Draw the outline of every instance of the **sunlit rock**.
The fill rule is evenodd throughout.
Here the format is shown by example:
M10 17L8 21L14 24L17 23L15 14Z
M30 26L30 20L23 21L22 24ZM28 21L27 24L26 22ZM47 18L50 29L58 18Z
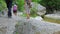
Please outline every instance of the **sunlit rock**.
M44 15L46 12L46 8L43 6L37 3L33 2L31 3L32 7L32 8L36 8L37 10L37 14L42 15Z

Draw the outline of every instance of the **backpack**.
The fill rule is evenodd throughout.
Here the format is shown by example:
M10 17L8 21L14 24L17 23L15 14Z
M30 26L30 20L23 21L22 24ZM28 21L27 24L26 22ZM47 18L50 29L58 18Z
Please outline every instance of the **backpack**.
M15 4L14 3L13 10L17 10L17 5Z

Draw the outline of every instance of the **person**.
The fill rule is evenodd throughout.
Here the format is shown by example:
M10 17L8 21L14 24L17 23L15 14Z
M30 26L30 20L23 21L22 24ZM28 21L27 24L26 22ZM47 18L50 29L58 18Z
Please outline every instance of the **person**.
M14 15L17 15L17 5L15 4L14 3L13 10Z
M31 0L25 0L25 8L27 16L27 19L31 18L30 17L30 12L31 4Z
M8 17L11 18L12 16L12 15L11 11L12 5L13 0L5 0L8 10Z

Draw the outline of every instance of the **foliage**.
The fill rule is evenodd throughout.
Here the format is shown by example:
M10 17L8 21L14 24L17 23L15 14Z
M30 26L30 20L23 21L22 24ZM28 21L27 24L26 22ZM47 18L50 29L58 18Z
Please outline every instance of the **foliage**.
M15 1L18 7L18 10L23 11L24 9L24 0L16 0L14 1L13 2L14 5ZM6 5L5 0L0 0L0 11L6 8Z
M41 0L39 3L45 6L51 6L56 9L59 8L60 8L60 3L59 5L60 1L60 0Z
M18 32L15 33L18 34Z
M32 17L36 17L37 15L37 11L39 11L35 8L31 8L31 10L30 14Z
M18 6L18 10L23 11L24 9L24 0L17 0L15 1Z
M6 8L6 5L4 1L2 0L0 0L0 11Z
M44 16L44 20L50 22L56 23L60 24L60 19L58 18L56 18Z
M45 7L52 8L52 10L55 10L55 9L60 9L60 4L59 3L60 3L60 0L32 0L32 2L37 2L37 3L40 3L41 5L45 6ZM23 11L24 10L24 0L16 0L16 3L17 3L18 7L19 10ZM51 10L51 9L50 10Z
M47 11L49 11L53 12L53 10L60 10L60 3L59 5L60 1L60 0L42 0L38 2L40 3L40 4L46 7Z
M60 0L32 0L32 2L36 2L39 3L47 8L47 10L51 10L52 9L52 10L55 10L56 9L56 10L60 10ZM18 10L23 11L24 10L24 0L16 0L13 2L13 5L15 1L18 6ZM5 9L6 5L5 3L4 0L0 0L0 12L1 10ZM47 8L47 7L49 7ZM48 9L49 8L49 9Z
M37 3L42 0L32 0L32 2L37 2Z

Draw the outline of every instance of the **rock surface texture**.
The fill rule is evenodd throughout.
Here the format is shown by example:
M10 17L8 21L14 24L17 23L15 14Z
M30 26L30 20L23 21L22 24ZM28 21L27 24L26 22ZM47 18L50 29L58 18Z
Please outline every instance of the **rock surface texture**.
M0 34L13 34L13 33L15 29L15 24L18 22L11 18L1 17L0 17Z
M33 2L31 3L32 7L33 8L37 9L37 14L40 15L44 15L46 12L46 8L43 6L37 3Z
M19 34L57 34L58 31L60 31L60 24L50 23L51 22L46 22L42 20L30 19L26 20L28 19L23 19L25 20L20 20L16 26L16 30L15 30L14 34L18 33Z

